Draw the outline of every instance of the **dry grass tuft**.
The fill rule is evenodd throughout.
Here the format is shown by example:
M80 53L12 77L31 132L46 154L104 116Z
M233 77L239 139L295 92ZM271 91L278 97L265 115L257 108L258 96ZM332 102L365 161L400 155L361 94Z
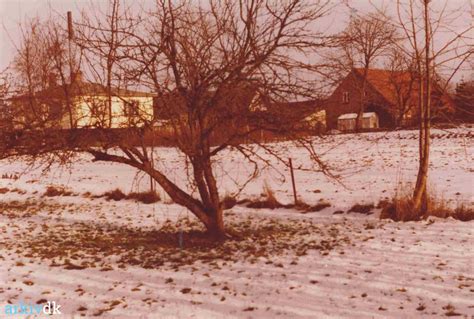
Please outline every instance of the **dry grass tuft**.
M287 206L280 203L276 198L273 190L266 184L265 183L263 191L263 195L264 199L254 200L255 201L250 201L247 205L248 208L258 208L256 209L266 208L270 209L283 208L287 207Z
M472 207L468 207L463 204L459 204L454 211L454 213L453 218L457 219L461 221L469 221L474 220L474 208Z
M396 197L390 202L385 203L380 216L381 219L391 219L395 221L418 221L427 218L431 216L441 218L447 218L451 217L461 221L467 221L474 220L474 209L461 204L454 208L450 207L444 199L431 195L428 199L428 203L426 211L417 211L413 209L413 202L410 195L403 195L405 196Z

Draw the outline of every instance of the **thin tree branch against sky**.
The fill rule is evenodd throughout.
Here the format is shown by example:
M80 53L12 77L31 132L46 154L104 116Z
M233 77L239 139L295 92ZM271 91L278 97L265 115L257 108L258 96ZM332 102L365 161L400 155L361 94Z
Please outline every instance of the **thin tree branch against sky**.
M67 11L72 11L74 16L79 17L80 11L97 6L98 1L84 0L1 0L0 5L0 41L3 45L0 49L0 69L6 68L12 60L15 51L14 44L19 34L19 24L27 18L37 16L47 16L51 10L65 16ZM384 9L388 15L395 16L396 12L393 1L383 0L331 0L334 6L333 13L321 20L321 25L317 26L319 30L331 34L342 31L351 15L359 15L379 9ZM473 24L474 5L471 0L450 0L445 7L436 8L436 3L432 3L435 9L451 12L452 18L449 27L438 30L438 39L434 43L444 43L455 34L461 32ZM463 68L456 75L454 82L458 81L462 78L472 77L472 63L465 63ZM135 7L139 10L154 2L151 0L133 0ZM474 45L474 30L471 30L466 38ZM452 65L457 65L455 60Z

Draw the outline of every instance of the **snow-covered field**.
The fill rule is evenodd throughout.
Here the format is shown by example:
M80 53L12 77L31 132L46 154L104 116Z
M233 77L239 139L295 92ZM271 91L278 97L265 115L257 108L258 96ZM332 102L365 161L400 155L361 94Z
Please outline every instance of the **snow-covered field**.
M305 170L311 168L305 150L283 143L278 144L281 149L288 148L295 167L303 169L295 172L299 198L308 204L329 203L329 207L318 212L303 214L291 209L252 209L239 205L225 212L226 221L248 236L241 241L230 242L221 247L188 245L189 230L199 227L192 216L161 193L163 200L155 204L142 204L130 200L110 201L92 196L120 187L125 193L148 189L149 179L126 166L91 161L88 156L82 155L68 168L55 168L43 175L39 169L31 169L22 161L0 162L0 316L4 318L6 305L43 303L54 300L61 305L61 317L178 318L428 318L455 315L474 319L474 222L434 219L418 222L397 223L379 219L377 207L370 216L347 212L353 204L376 204L381 200L393 196L396 190L410 189L417 171L417 143L415 131L330 136L316 143L322 159L333 166L341 182L327 178L321 172ZM471 207L474 203L473 129L434 131L431 161L430 189L454 206L462 203ZM266 169L239 194L239 198L260 198L265 184L273 189L278 200L287 204L293 200L288 169L275 162L275 168ZM234 151L223 155L216 169L221 195L233 194L252 172L252 167ZM156 157L169 164L163 169L183 187L187 186L186 170L181 157L172 149L156 149ZM49 185L61 186L72 193L68 196L43 197Z

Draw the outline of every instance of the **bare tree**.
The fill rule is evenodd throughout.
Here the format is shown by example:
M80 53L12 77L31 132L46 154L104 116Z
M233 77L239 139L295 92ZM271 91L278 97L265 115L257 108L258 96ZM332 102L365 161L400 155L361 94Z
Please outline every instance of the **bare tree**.
M89 69L91 73L104 71L109 99L113 94L112 86L120 88L121 80L134 81L134 86L151 88L156 96L157 118L128 127L125 139L108 129L105 133L107 139L98 147L82 144L63 143L57 145L63 150L84 151L93 155L95 161L107 161L126 164L150 175L175 202L191 211L205 226L210 235L220 238L225 237L223 210L215 173L217 154L230 148L239 152L258 168L257 161L270 165L269 155L286 162L271 146L260 144L265 153L257 152L254 146L242 144L243 139L252 140L256 132L264 130L290 138L296 138L294 142L307 149L317 168L329 175L328 168L317 156L310 139L298 138L294 123L265 110L289 101L314 97L315 80L307 76L318 69L305 58L325 45L325 38L315 31L315 24L329 9L328 1L310 1L292 0L281 2L250 0L236 2L231 0L215 1L200 5L185 1L174 2L159 0L146 16L126 10L119 14L119 1L112 0L108 3L112 9L107 23L99 25L85 19L76 26L82 30L76 33L76 42L86 50L86 60L93 61L93 53L100 62ZM153 153L147 145L146 135L155 133L158 120L165 121L173 144L180 150L191 167L190 179L199 196L194 196L192 191L174 181L153 161ZM127 26L117 28L117 21ZM113 76L114 70L123 76Z
M423 213L429 209L427 184L428 178L430 146L430 134L432 114L432 97L433 85L440 85L433 82L436 70L441 69L448 62L457 61L444 84L445 89L450 80L459 68L473 53L472 47L463 41L470 30L472 30L472 26L460 32L444 43L435 47L434 43L436 31L441 31L447 22L445 6L438 11L434 10L430 0L417 1L411 0L406 3L397 0L398 22L408 41L408 48L403 46L398 47L411 55L415 63L418 92L418 107L420 116L419 125L419 168L412 201L414 211Z
M75 128L75 120L72 105L74 96L74 79L72 75L77 72L76 66L80 64L81 52L77 49L73 55L67 49L67 33L58 22L51 18L41 21L37 17L20 26L21 32L20 42L17 46L17 54L13 63L13 68L17 73L16 90L24 94L17 96L15 110L18 114L15 118L15 126L21 128L38 129L46 127L62 125L65 118L69 128Z
M386 57L397 40L396 29L386 16L382 13L370 13L362 16L351 16L349 23L344 31L336 36L336 47L339 49L334 60L336 65L349 72L356 68L361 69L361 81L354 79L354 85L359 92L360 104L356 129L361 129L362 118L366 102L367 79L369 70L375 66L378 59Z

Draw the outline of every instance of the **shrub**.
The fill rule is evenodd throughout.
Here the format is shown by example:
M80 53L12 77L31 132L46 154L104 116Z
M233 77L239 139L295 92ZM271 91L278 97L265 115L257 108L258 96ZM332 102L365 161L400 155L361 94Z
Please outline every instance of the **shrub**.
M112 191L105 192L101 197L105 197L108 201L109 200L119 201L126 198L126 196L126 195L118 188Z
M65 188L61 187L52 186L48 186L44 194L44 196L50 197L61 196L71 196L72 194L72 192L71 191L67 191Z
M474 220L474 208L472 207L467 207L463 204L459 204L454 211L452 217L461 221L469 221Z
M312 206L308 206L305 211L308 212L318 212L326 208L331 207L331 205L330 203L325 201L322 201L317 204Z
M229 209L233 207L237 204L237 201L235 197L228 195L227 194L221 202L221 206L223 210Z
M320 211L326 208L331 207L331 204L328 202L323 202L319 203L311 207L311 211L314 212Z
M117 188L117 189L110 191L106 192L100 196L96 197L104 197L109 200L119 201L125 199L129 199L141 202L147 204L155 203L161 200L159 194L154 191L136 192L132 192L127 195Z
M150 204L155 203L161 200L159 194L154 191L149 190L151 191L141 192L135 192L129 193L126 197L126 199L133 199L137 201L141 202L145 204Z

